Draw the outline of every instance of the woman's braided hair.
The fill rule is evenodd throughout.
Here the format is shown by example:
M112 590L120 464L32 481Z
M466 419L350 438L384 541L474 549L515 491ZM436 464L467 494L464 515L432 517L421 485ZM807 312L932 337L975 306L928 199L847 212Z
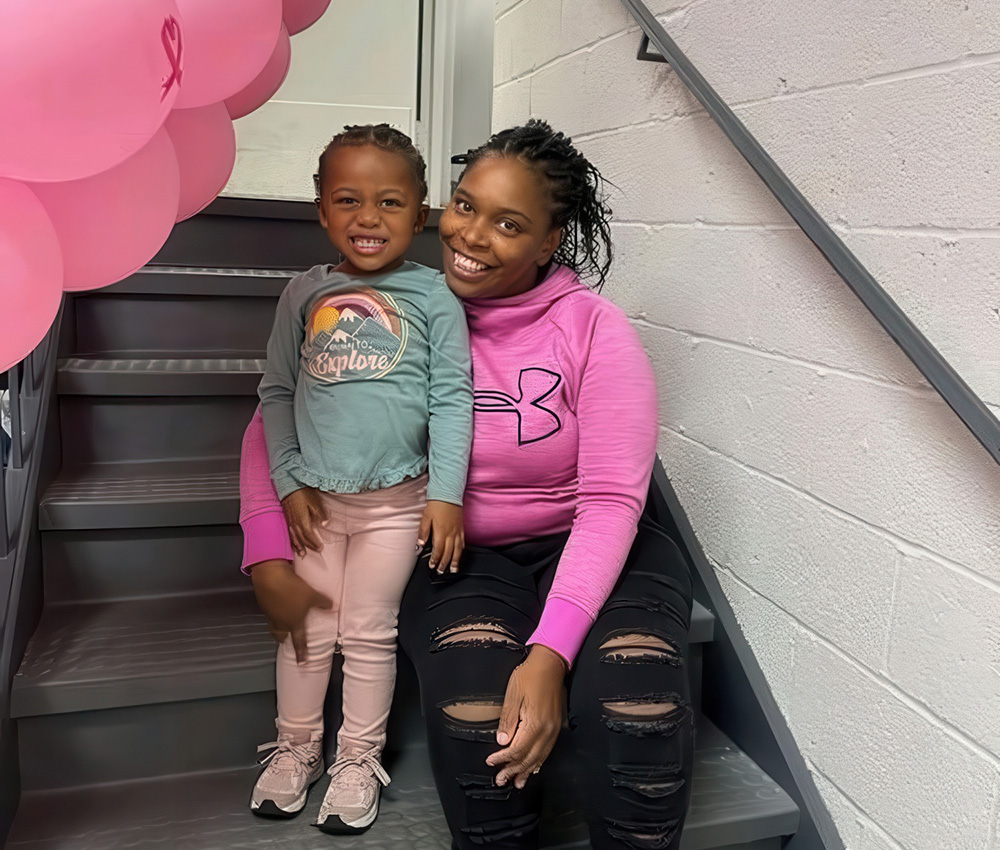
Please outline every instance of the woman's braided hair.
M504 130L491 136L487 142L463 155L453 157L452 162L467 166L463 172L480 160L491 157L516 157L538 171L546 180L552 203L552 223L563 230L560 244L552 259L572 269L595 290L600 290L608 275L613 255L609 224L612 212L606 201L606 182L597 168L586 159L563 133L554 131L544 120L531 119L524 125Z
M409 136L385 123L380 124L347 125L342 132L334 136L320 155L318 171L314 176L314 184L318 202L321 195L321 188L327 156L334 150L341 147L372 146L384 151L397 154L404 158L410 167L421 204L427 196L426 167L424 159L413 143Z

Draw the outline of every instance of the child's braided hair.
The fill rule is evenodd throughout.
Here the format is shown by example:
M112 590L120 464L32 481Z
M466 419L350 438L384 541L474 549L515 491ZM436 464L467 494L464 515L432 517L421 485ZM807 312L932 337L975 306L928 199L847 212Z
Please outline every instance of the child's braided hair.
M326 159L330 152L338 148L352 146L356 147L369 145L384 151L398 154L406 160L412 171L420 202L424 201L427 195L426 169L425 160L407 135L385 123L380 124L347 125L342 132L334 136L320 155L318 170L313 179L318 201L320 197Z
M531 119L524 125L504 130L491 136L487 142L463 155L453 156L453 163L465 165L463 172L480 160L489 157L516 157L537 170L546 179L552 203L552 223L563 230L560 244L552 259L572 269L585 279L591 279L590 287L599 291L608 275L613 255L609 225L611 210L606 201L606 183L597 168L586 159L563 133L554 131L544 120Z

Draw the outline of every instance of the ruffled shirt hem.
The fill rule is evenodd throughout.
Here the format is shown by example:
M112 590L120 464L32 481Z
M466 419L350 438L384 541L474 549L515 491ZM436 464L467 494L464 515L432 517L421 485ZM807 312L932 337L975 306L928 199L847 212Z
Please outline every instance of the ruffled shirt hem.
M345 494L351 494L384 489L397 485L408 479L417 477L427 471L427 458L420 458L414 463L399 469L383 470L368 478L358 479L329 478L318 474L298 463L289 464L283 473L305 487L311 487L326 492Z

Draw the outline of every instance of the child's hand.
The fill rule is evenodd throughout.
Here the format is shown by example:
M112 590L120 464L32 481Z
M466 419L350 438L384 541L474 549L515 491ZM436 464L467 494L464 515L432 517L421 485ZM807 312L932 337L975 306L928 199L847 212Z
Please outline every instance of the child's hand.
M316 528L326 523L326 513L319 491L313 488L305 487L286 496L281 503L289 528L291 544L296 553L303 557L307 549L319 552L323 545Z
M315 590L294 572L291 563L285 560L268 560L254 565L251 574L254 590L258 604L267 619L271 635L280 645L290 634L298 664L305 660L306 650L305 618L311 607L330 611L334 604L329 598Z
M458 571L460 557L464 548L463 507L440 501L429 500L420 523L418 535L418 545L423 546L429 538L433 544L430 559L430 567L442 575L446 570L454 573Z

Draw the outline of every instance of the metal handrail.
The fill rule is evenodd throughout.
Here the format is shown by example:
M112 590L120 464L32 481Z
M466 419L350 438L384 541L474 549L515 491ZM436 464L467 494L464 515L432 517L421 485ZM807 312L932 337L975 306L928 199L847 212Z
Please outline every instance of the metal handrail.
M922 333L800 192L679 48L641 0L619 0L644 32L638 58L666 61L710 115L784 208L899 347L995 460L1000 464L1000 423L984 403ZM646 51L650 42L659 50L660 57Z

